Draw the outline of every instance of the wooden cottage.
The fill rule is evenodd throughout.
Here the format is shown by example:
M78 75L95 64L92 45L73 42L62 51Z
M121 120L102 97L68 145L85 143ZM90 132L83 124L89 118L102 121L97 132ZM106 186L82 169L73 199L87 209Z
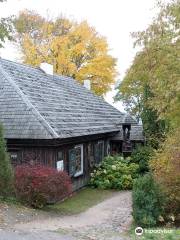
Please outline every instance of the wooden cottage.
M5 130L5 136L12 163L14 165L30 162L43 164L51 166L61 170L66 170L72 178L75 190L85 185L89 177L90 172L93 166L98 163L108 154L116 154L118 153L129 154L135 145L144 141L142 130L142 126L137 123L132 117L122 113L106 102L100 97L96 96L90 91L73 79L68 77L48 74L41 69L32 67L2 59L0 59L0 121L3 125Z

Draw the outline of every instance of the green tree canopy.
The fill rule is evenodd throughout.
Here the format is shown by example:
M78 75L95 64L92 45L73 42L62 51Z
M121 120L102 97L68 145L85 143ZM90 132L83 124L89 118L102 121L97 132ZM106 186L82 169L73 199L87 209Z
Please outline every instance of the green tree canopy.
M0 21L0 48L3 47L3 43L4 43L6 39L11 40L12 40L12 34L11 36L12 28L12 18L1 18ZM0 0L0 3L3 2L7 1L5 0Z
M177 126L180 120L180 60L180 1L176 0L167 5L159 4L160 12L153 22L145 31L133 33L132 35L135 39L135 48L137 45L141 49L137 54L132 65L127 72L125 77L119 86L119 91L115 99L121 99L129 111L136 115L141 115L144 109L147 107L156 113L158 118L170 122L171 126ZM144 91L147 85L150 92L147 100L147 96Z

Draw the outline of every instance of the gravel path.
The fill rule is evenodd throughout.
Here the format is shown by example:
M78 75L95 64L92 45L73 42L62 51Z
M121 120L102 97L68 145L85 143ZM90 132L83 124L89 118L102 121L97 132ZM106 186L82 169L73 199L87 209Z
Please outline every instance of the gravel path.
M69 216L64 216L58 217L45 215L44 218L41 217L32 221L28 223L21 223L15 224L10 231L4 230L0 231L0 240L42 240L62 240L60 239L67 240L125 240L129 238L126 235L126 231L128 230L132 220L131 213L132 209L131 204L132 202L131 197L131 193L128 191L121 191L123 192L118 192L112 197L95 206L80 214Z
M29 232L21 231L20 232L16 231L15 231L4 230L0 231L0 240L74 240L76 239L72 237L67 235L62 235L58 233L47 231L40 232L42 231L37 232L33 232L27 231Z

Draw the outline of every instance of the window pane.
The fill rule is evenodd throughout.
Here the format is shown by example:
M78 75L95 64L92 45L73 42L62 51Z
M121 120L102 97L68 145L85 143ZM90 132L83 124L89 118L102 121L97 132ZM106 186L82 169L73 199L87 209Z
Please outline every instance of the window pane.
M104 142L102 141L100 141L96 143L94 147L95 147L94 151L95 161L96 164L99 164L102 160L104 156Z
M94 147L95 152L94 150L95 163L98 164L99 162L99 147L97 142L94 146Z
M75 174L76 171L75 170L76 154L76 150L74 149L70 149L69 152L69 173L71 176Z
M82 171L81 166L81 147L77 147L76 150L76 160L75 164L76 166L75 165L76 171L76 173Z
M80 175L83 174L83 145L78 145L77 147L76 145L74 149L70 149L69 152L69 173L71 176L75 176L75 177Z
M88 145L88 149L89 163L90 167L93 167L95 163L94 154L94 144L93 143L89 143Z

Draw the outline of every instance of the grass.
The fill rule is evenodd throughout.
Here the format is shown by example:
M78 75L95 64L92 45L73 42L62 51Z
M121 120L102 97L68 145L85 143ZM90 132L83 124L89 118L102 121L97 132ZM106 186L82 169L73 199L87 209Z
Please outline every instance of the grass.
M21 203L17 201L18 200L14 197L9 197L3 198L5 197L0 196L0 203L3 203L11 205L21 205Z
M82 189L77 192L71 197L62 202L47 206L45 209L46 210L55 212L59 214L66 215L71 215L80 213L95 205L112 196L113 196L114 192L115 191L107 190L102 190L89 188L85 188L83 189Z
M135 233L135 228L134 225L130 231L130 234L131 240L164 240L179 240L180 238L180 230L173 228L151 228L143 229L144 232L143 233L141 236L137 236Z

